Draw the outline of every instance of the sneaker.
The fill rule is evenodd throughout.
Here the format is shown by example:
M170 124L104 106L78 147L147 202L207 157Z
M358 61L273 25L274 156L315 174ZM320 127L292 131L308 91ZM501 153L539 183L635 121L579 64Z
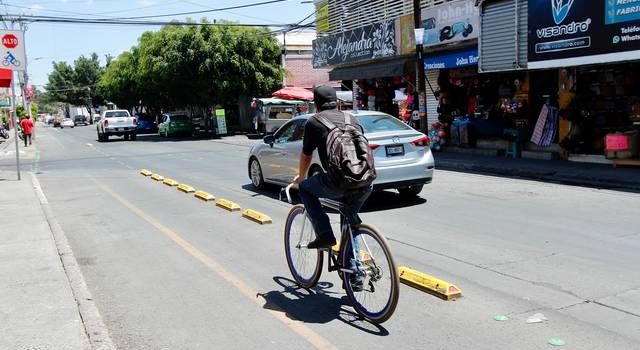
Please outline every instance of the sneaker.
M364 280L362 277L358 276L355 276L350 279L351 289L355 292L360 292L364 290L364 288L363 284Z
M312 249L326 249L331 248L334 244L335 246L336 242L335 237L331 234L325 234L327 235L318 236L315 240L308 243L307 248Z

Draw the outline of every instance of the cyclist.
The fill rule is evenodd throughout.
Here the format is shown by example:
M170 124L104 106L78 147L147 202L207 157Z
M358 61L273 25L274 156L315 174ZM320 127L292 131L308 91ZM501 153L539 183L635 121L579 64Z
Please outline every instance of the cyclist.
M329 130L314 116L307 121L304 129L303 148L300 159L298 176L294 179L294 183L299 185L299 193L316 234L316 239L308 243L307 247L311 249L324 249L332 247L336 242L329 219L318 198L327 198L341 201L349 208L350 222L353 226L361 223L358 213L364 203L373 190L371 185L352 191L344 191L336 184L332 180L327 173L321 172L307 179L306 177L312 158L313 151L317 148L319 157L324 168L328 170L327 137ZM339 128L345 127L345 114L337 109L337 99L335 90L327 86L319 86L314 89L314 101L319 113ZM352 282L356 288L358 283L361 285L361 276L353 273ZM356 118L350 115L350 124L362 128ZM353 269L359 264L359 260L351 259ZM354 231L354 237L358 234ZM357 249L357 241L354 245Z

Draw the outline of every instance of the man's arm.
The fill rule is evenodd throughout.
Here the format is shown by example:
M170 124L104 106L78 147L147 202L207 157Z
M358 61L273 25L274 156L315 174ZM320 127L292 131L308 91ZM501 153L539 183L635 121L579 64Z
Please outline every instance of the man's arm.
M312 159L313 152L317 146L314 136L313 127L310 120L308 121L305 126L303 138L303 148L300 155L298 175L294 179L293 183L298 184L306 178L307 172L311 163Z
M312 156L308 156L303 152L301 152L300 157L298 174L296 177L293 182L298 185L302 180L306 178L307 172L311 163L312 159Z

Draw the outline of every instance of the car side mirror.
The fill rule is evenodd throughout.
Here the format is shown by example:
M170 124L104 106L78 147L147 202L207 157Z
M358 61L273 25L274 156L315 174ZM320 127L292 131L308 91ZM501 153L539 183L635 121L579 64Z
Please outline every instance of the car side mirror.
M263 140L265 144L270 144L268 145L273 146L275 139L273 135L268 135L264 137Z

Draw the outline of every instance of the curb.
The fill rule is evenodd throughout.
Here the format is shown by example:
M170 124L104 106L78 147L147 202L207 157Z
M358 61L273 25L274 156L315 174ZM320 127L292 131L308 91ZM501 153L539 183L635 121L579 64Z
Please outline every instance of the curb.
M482 174L504 176L515 177L524 179L537 180L575 186L581 186L605 189L623 189L636 191L640 191L640 183L623 181L611 181L599 178L593 178L579 177L577 173L570 176L566 174L559 173L555 171L538 171L517 169L499 168L474 164L464 164L446 161L436 162L436 169L455 171L467 171Z
M50 227L63 268L67 276L74 297L78 306L78 310L89 342L92 349L97 350L115 350L116 348L109 335L107 327L104 324L78 265L72 250L68 243L65 233L57 221L50 206L46 197L43 192L35 174L31 173L31 179L33 187L39 199L41 208Z

